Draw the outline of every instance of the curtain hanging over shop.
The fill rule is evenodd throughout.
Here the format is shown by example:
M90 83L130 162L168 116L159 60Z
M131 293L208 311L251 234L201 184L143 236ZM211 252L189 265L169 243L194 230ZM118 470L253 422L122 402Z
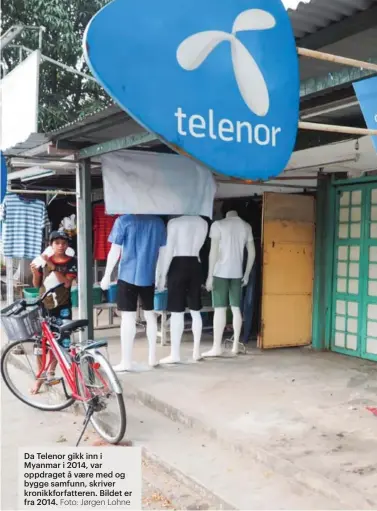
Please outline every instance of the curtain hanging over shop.
M148 214L171 215L201 215L212 218L213 202L216 190L216 184L211 171L182 156L169 154L162 154L147 152L123 150L102 156L102 165L106 211L109 214Z

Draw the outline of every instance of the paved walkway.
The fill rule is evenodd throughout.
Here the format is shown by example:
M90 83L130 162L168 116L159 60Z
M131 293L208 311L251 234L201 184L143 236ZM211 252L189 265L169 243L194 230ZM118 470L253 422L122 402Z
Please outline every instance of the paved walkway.
M265 463L274 469L296 479L313 488L359 507L377 507L377 418L366 408L377 406L377 364L330 353L317 353L307 349L275 350L264 352L254 349L251 354L203 361L196 364L189 363L192 346L191 341L183 343L183 360L188 362L172 367L160 367L151 371L124 374L121 378L126 392L176 421L181 422ZM110 358L116 363L119 356L118 331L108 332ZM136 339L134 354L136 362L147 361L146 343L144 339ZM159 347L159 357L169 352L169 347ZM204 341L203 351L208 347Z
M17 459L18 447L55 447L74 446L82 429L82 417L73 415L71 408L63 412L43 412L25 405L14 397L2 381L1 386L1 465L2 469L1 478L1 509L5 511L17 511L17 490L18 474ZM159 510L188 509L217 509L210 507L205 499L201 498L194 492L166 472L159 463L145 457L142 462L143 478L143 494L142 501L143 509ZM153 437L152 427L155 422L140 414L138 405L128 403L128 430L132 430L136 445L140 436ZM89 428L83 439L82 447L103 445L94 432ZM140 419L144 419L145 426L140 427ZM108 448L123 449L127 447L120 446ZM20 378L24 377L20 372Z

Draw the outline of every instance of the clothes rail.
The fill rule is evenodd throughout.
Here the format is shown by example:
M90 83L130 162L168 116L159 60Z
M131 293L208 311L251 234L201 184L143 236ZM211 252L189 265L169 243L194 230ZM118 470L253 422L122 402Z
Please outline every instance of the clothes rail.
M8 188L7 193L31 194L60 195L72 196L76 196L77 194L76 192L68 191L64 191L58 190L60 191L54 190L29 190L13 189L9 189Z

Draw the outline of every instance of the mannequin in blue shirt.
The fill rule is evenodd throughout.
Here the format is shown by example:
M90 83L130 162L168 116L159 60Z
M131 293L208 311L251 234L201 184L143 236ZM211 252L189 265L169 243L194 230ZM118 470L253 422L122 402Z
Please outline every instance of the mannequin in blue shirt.
M153 367L157 365L156 356L157 326L157 319L153 309L156 266L160 248L166 244L166 229L163 221L160 217L153 215L123 215L117 219L110 234L109 241L112 245L107 260L105 274L101 282L101 286L104 291L110 287L111 274L120 258L118 277L117 307L121 314L121 362L113 369L118 372L134 370L135 366L132 361L133 344L136 333L136 323L137 301L141 299L144 315L147 325L147 335L149 346L149 366Z

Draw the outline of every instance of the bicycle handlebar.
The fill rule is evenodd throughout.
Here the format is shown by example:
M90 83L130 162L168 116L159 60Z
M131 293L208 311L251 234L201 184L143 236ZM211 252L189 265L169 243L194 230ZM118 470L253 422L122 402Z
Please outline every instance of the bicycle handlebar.
M48 290L41 296L37 299L29 302L26 302L26 300L21 300L19 303L20 307L12 312L12 314L16 315L18 314L27 308L32 307L38 305L40 305L46 297L54 292L59 288L63 287L64 285L63 283L59 283L58 285Z

